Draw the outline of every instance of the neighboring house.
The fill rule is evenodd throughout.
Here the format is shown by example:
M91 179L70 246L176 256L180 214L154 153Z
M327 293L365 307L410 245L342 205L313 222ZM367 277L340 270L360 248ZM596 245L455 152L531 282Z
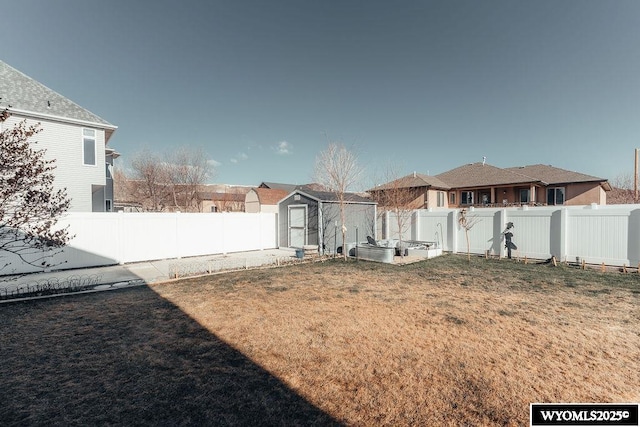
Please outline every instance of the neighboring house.
M262 182L257 188L276 189L284 190L288 193L292 192L297 189L307 190L314 191L328 191L323 185L316 183L302 184L304 185L290 184L277 183L269 182Z
M40 123L42 131L34 137L38 149L46 149L46 159L56 159L54 189L65 188L71 200L70 211L83 212L104 212L113 210L113 183L111 167L118 153L107 147L108 142L117 127L78 105L0 60L0 109L7 109L12 115L2 126L12 126L18 122L26 119L29 124Z
M414 172L413 174L397 179L388 183L377 186L368 191L380 207L398 207L403 205L410 209L426 209L430 207L447 207L447 193L450 187L439 179L435 177L421 174Z
M593 203L606 205L607 192L611 190L608 180L547 165L536 165L507 168L500 168L481 162L461 166L435 176L416 174L370 189L369 193L383 205L382 201L391 193L399 188L408 188L416 193L407 207L437 208L442 207L453 208L471 206L489 207L494 206L549 205L584 205Z
M236 187L228 191L222 192L213 192L209 200L211 204L209 206L208 212L245 212L245 204L246 192L244 188L237 189Z
M297 189L279 202L278 226L279 246L300 248L306 245L317 245L323 253L335 253L337 247L342 246L342 226L340 218L340 206L336 193ZM366 241L367 235L375 238L376 210L376 203L369 199L353 193L345 193L346 242Z
M291 184L276 183L270 182L263 182L256 188L273 189L283 190L288 193L292 192L296 189L300 187L299 185Z
M537 203L542 203L548 205L586 205L594 203L600 205L607 205L607 193L612 190L610 183L605 179L600 178L547 165L538 164L528 166L508 168L507 170L534 178L539 180L543 185L536 186L543 192L529 193L530 199ZM524 203L526 193L521 192L517 194Z
M278 202L284 198L290 193L285 190L266 188L253 188L247 193L245 199L245 212L250 213L256 213L261 212L274 213L278 213Z

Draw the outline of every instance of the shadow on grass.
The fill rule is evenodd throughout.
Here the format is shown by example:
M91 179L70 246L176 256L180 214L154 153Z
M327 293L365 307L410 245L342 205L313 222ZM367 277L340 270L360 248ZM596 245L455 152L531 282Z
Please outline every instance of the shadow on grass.
M3 425L313 425L338 425L336 421L298 395L277 379L216 337L176 307L145 286L116 291L4 305L0 311L0 385L0 419Z

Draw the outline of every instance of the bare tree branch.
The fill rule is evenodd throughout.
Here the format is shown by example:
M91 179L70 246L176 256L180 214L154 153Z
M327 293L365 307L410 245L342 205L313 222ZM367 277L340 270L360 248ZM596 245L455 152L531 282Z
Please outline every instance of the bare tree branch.
M130 187L131 193L138 200L142 201L146 209L153 211L162 211L166 209L185 211L202 211L202 202L199 189L214 172L203 149L183 146L164 156L148 149L144 149L135 155L131 163L133 174L133 180Z
M317 156L315 166L315 178L317 182L336 194L339 203L342 238L343 256L346 261L347 256L346 243L346 224L345 205L347 192L357 183L361 176L363 171L359 165L355 154L347 149L342 143L330 142L327 148Z
M9 253L18 257L25 263L42 268L50 267L49 258L71 238L67 228L56 227L58 219L69 209L71 201L68 197L65 189L53 190L55 161L45 159L46 150L34 148L38 142L30 140L41 130L39 124L28 126L25 119L12 127L0 132L0 259L7 256L2 253ZM11 116L5 109L0 115L0 123L4 122ZM0 262L0 270L10 265L9 261Z

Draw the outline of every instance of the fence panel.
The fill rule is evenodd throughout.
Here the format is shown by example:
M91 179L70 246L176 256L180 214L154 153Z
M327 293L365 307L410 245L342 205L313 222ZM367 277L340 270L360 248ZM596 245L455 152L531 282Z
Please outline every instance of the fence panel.
M518 248L515 256L526 256L530 258L541 259L547 259L551 257L553 253L552 248L552 219L554 212L560 212L556 209L539 208L541 209L515 210L507 210L507 222L513 222L513 242ZM555 253L559 256L559 251Z
M48 258L56 269L65 269L91 267L163 259L277 248L276 236L277 213L201 213L68 213L59 222L60 227L69 226L70 234L75 236L61 252ZM11 262L10 266L0 272L0 274L16 274L36 272L43 269L22 263L17 257L8 254L1 254L0 261Z
M417 222L416 240L425 241L434 241L439 243L443 250L451 250L448 237L449 233L451 212L445 211L438 211L418 210L417 213L418 217Z
M487 251L496 255L500 254L500 240L501 226L496 223L500 221L500 210L488 208L468 210L467 215L469 222L474 224L468 231L469 239L469 252L475 254L483 254ZM460 253L467 253L467 243L465 230L458 224L459 214L453 216L456 223L452 226L458 227L457 240L457 248Z
M571 262L583 260L588 263L604 263L610 265L629 265L628 246L630 209L590 209L588 210L568 210L566 260Z
M121 254L119 258L114 254L120 262L126 263L179 257L177 242L177 216L182 214L166 213L118 213L113 215L121 216L121 228L111 230L114 237L119 236L122 243ZM70 246L73 247L75 243L71 242Z
M514 222L513 241L518 248L511 256L545 259L555 256L559 261L574 262L578 260L598 264L603 263L615 266L630 265L637 266L640 262L640 205L623 205L601 206L591 205L587 206L559 206L507 208L496 209L488 208L469 209L467 213L476 223L469 231L470 253L483 254L487 251L505 256L504 231L508 222ZM453 209L432 210L416 210L415 221L410 222L411 230L405 232L405 236L416 236L417 240L434 240L435 236L445 236L442 249L466 254L467 246L465 233L458 223L459 210ZM391 214L390 230L397 235Z

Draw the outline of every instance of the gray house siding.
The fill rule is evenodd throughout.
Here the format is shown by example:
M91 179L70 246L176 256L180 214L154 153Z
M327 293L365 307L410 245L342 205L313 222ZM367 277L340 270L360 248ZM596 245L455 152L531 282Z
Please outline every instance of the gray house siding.
M12 126L25 118L28 125L40 123L41 131L31 139L37 142L36 149L46 149L45 159L55 159L54 189L65 189L71 200L69 211L78 212L105 211L106 188L109 184L106 179L105 166L105 153L107 142L117 127L99 117L5 63L0 60L0 109L6 109L12 114L4 126Z
M89 212L94 211L95 189L106 186L105 161L105 130L94 128L96 132L95 146L96 156L95 165L83 165L83 154L82 150L83 138L83 129L90 127L85 126L46 120L36 120L27 118L27 125L39 123L42 131L31 138L37 142L36 149L46 149L45 159L55 159L55 172L54 189L60 189L65 188L71 200L70 212ZM27 117L14 114L7 121L6 126L13 126ZM104 211L104 202L102 202L101 207L98 211ZM102 196L104 201L104 190Z

